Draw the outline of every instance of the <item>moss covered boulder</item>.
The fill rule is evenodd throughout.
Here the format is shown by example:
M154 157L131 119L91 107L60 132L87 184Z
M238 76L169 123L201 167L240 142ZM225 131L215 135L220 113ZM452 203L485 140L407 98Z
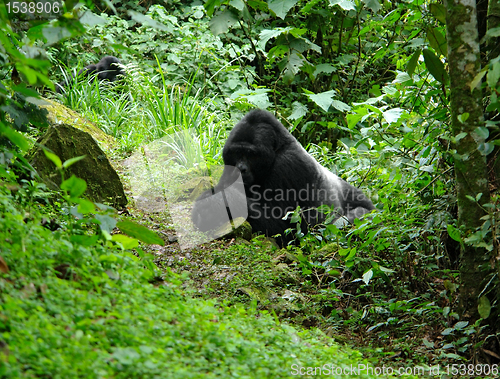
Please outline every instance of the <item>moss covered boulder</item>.
M87 181L87 189L85 195L90 199L96 202L109 204L118 209L125 207L127 201L122 184L118 175L101 149L98 144L90 134L66 124L50 125L45 135L38 140L38 144L45 146L58 156L63 161L80 156L86 157L70 166L65 174L65 178L69 178L72 174ZM58 189L61 182L61 176L54 164L45 155L41 147L35 146L27 155L28 160L49 187L53 189Z

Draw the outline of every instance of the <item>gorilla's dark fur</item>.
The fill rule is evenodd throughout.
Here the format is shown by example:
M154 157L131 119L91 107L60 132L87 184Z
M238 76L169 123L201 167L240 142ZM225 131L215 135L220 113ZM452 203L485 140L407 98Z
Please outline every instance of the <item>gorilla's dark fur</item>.
M125 73L120 66L121 63L119 59L113 56L105 56L96 64L91 64L85 67L77 73L77 77L91 77L93 76L100 80L104 80L115 81L119 75L125 75ZM73 80L68 78L62 81L56 85L56 92L59 93L63 92L65 87Z
M234 205L235 200L243 201L247 197L248 220L255 232L261 232L269 236L281 234L282 242L288 242L291 238L284 235L284 231L292 226L289 220L282 220L287 212L295 210L297 206L301 207L305 221L311 226L323 222L327 216L314 209L324 204L334 206L339 218L343 216L350 222L375 209L373 203L357 188L352 186L319 164L271 113L261 110L252 110L232 130L223 149L223 159L226 166L219 182L213 190L209 190L200 195L192 209L192 221L200 230L205 231L221 226L214 225L213 210L215 206L220 208L220 204L209 204L205 201L211 194L224 191L225 195ZM245 194L228 189L238 176L241 171Z

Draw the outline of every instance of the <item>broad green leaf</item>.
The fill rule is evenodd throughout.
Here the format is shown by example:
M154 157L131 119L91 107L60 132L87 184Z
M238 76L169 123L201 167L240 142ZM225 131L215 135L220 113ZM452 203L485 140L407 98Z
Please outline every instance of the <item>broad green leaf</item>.
M338 5L344 10L355 10L355 4L353 1L347 0L329 0L329 3L331 6Z
M241 0L231 0L229 4L240 11L244 11L243 10L245 7L245 5L243 1Z
M206 0L204 4L204 8L206 9L207 13L207 14L210 18L213 14L216 6L217 6L220 4L219 0Z
M490 154L494 149L494 143L484 142L478 145L478 151L479 151L481 155L486 156Z
M129 236L136 238L141 241L148 244L153 244L164 245L164 241L154 232L150 230L146 227L138 224L131 221L120 221L116 225L121 231Z
M487 82L488 86L492 89L495 89L500 79L500 63L499 61L495 61L492 65L490 62L490 65L487 76Z
M59 157L55 154L51 152L44 148L43 151L47 158L55 164L58 169L62 169L62 163Z
M79 20L82 24L90 26L93 26L106 23L105 19L95 14L89 10L87 10Z
M397 76L396 77L393 81L393 83L401 83L412 82L412 78L411 77L408 73L404 72L398 72Z
M348 124L348 128L352 130L359 121L361 121L364 116L360 114L348 114L347 117Z
M434 52L428 49L423 50L424 61L429 72L435 79L441 83L446 84L448 81L448 75L445 69L443 62L436 56Z
M403 109L399 108L393 108L382 113L385 120L390 124L398 121L404 111Z
M364 283L368 285L370 281L373 276L373 271L374 270L370 269L368 271L363 274L363 278L362 278Z
M89 200L85 199L79 199L78 204L79 204L77 210L80 214L83 214L92 213L95 211L95 207L94 203Z
M74 234L70 236L70 241L83 246L91 246L95 244L98 241L99 237L97 234L89 236L90 235L76 235Z
M430 11L433 16L439 21L443 24L446 24L446 11L445 7L441 4L437 3L433 3L431 4L430 5Z
M313 74L315 77L319 74L321 73L325 73L330 74L337 71L337 68L330 64L320 64L315 67L315 70Z
M289 10L293 7L298 3L298 0L268 0L268 6L271 11L275 13L278 18L284 19Z
M275 38L277 37L283 33L287 33L289 32L291 28L287 28L281 29L283 28L280 28L271 30L266 29L261 31L259 35L259 40L258 45L264 50L267 43L271 38Z
M210 20L209 25L210 29L214 35L218 35L227 32L230 27L238 21L238 16L233 9L227 9L224 11L219 13Z
M309 98L326 112L328 112L329 109L332 104L333 98L335 94L335 90L331 90L329 91L316 94L306 94Z
M247 101L262 109L267 109L271 104L267 93L255 93L257 94L253 94L242 96L247 99Z
M295 76L299 71L306 61L303 55L294 50L292 51L285 60L286 64L283 76L285 82L291 83L295 77Z
M456 330L460 330L466 327L469 323L468 321L460 321L456 323L453 328Z
M331 105L336 109L342 112L347 112L351 110L351 107L345 103L341 101L337 100L332 100L332 101Z
M29 146L29 145L26 138L20 133L9 127L0 122L0 136L2 135L8 138L12 143L18 147L23 151L24 151L28 150ZM59 159L57 156L56 157Z
M433 173L435 171L435 167L432 165L427 165L419 167L419 170L426 172Z
M432 48L440 55L447 56L447 42L445 37L437 27L433 28L429 27L428 29L427 27L427 37Z
M486 67L479 72L471 82L470 84L471 92L476 88L477 88L480 83L481 83L483 78L487 73L487 67Z
M85 191L87 187L85 180L78 178L74 175L73 175L68 179L67 179L61 183L61 189L62 189L69 192L71 198L77 198L82 195Z
M495 38L500 36L500 27L494 27L496 28L489 29L486 34L486 36L491 38Z
M75 163L85 158L87 156L85 155L81 156L79 156L77 157L71 158L65 161L62 166L66 169Z
M477 127L474 129L474 133L478 136L477 137L482 140L486 140L489 136L489 132L488 128L484 127Z
M458 242L462 242L461 241L460 231L452 225L451 224L447 224L447 230L449 237Z
M299 119L306 115L308 110L306 105L303 104L299 102L295 101L292 105L292 113L288 118L288 119L295 120Z
M102 232L106 232L110 234L117 224L117 223L116 219L108 215L95 214L95 219L99 221L99 225Z
M457 118L458 121L463 124L466 122L469 117L469 113L465 113L458 115Z
M449 335L453 333L454 331L454 329L452 328L447 328L441 332L441 334L447 336L445 335Z
M491 310L491 305L489 299L485 296L481 296L478 302L478 312L481 318L486 319L489 317Z
M418 63L418 60L421 54L421 50L419 48L412 56L408 62L406 71L410 77L413 76L413 75Z
M350 250L350 251L346 258L345 259L346 261L350 261L355 257L357 250L355 247L351 249Z
M169 28L163 24L155 20L154 20L148 16L142 14L134 11L129 11L127 12L133 20L143 25L146 25L151 27L157 29L165 31L169 31Z
M377 0L362 0L363 3L365 3L366 7L375 13L376 13L383 7L379 4L381 3Z
M462 132L460 133L454 137L452 138L452 142L456 143L459 142L459 141L467 136L467 133L466 132Z
M113 234L111 240L120 243L123 247L124 249L129 250L134 248L138 246L139 244L138 240L121 234L115 234L114 236Z

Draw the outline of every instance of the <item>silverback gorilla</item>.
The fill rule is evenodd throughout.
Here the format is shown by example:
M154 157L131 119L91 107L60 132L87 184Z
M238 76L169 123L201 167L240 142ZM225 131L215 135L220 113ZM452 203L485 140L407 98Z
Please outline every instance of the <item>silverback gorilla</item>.
M216 187L201 194L195 203L192 212L192 221L200 231L206 231L219 228L213 213L215 208L221 209L221 199L213 203L204 201L212 195L222 191L225 197L224 204L235 203L245 204L245 196L247 201L248 219L254 232L261 232L269 236L280 234L282 238L277 240L281 244L291 241L292 237L284 235L284 231L292 226L289 220L282 220L287 212L293 211L299 206L308 225L315 225L324 221L327 216L315 209L323 204L334 207L338 217L344 217L350 222L375 209L373 203L357 188L352 186L319 164L271 113L263 110L252 110L232 130L223 149L224 170L220 180ZM230 187L238 177L239 172L243 180L244 193L236 191ZM234 207L228 207L228 211L233 211L234 218Z
M119 75L126 75L122 69L119 65L121 63L119 59L113 56L105 56L96 64L91 64L87 66L80 70L76 76L77 77L83 76L86 77L96 76L100 80L104 80L115 81ZM71 83L71 79L67 78L66 79L57 84L56 85L56 92L59 93L63 92L65 87Z

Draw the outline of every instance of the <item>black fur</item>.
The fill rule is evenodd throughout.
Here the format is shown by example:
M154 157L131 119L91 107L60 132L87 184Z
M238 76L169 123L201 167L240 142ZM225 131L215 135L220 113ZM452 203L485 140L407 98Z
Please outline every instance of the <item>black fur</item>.
M77 73L77 77L96 77L100 80L104 80L115 81L119 75L125 75L125 73L119 65L121 63L119 59L113 56L105 56L96 64L91 64L85 67ZM65 87L71 82L71 79L65 79L56 85L56 92L59 93L63 92Z
M232 130L223 149L223 158L226 166L219 182L215 188L204 193L197 199L192 212L192 221L202 231L220 226L214 224L212 210L220 204L210 204L201 200L209 198L212 193L224 192L227 198L244 200L244 194L247 198L248 220L254 232L261 232L269 236L281 234L281 242L288 242L291 238L284 235L284 231L292 226L289 220L282 220L286 213L300 206L307 224L314 225L325 221L326 215L315 210L321 205L334 205L339 218L343 216L350 222L375 209L373 203L357 188L352 186L319 164L271 113L261 110L252 110ZM238 169L243 179L245 193L237 193L232 189L228 189L237 177Z

